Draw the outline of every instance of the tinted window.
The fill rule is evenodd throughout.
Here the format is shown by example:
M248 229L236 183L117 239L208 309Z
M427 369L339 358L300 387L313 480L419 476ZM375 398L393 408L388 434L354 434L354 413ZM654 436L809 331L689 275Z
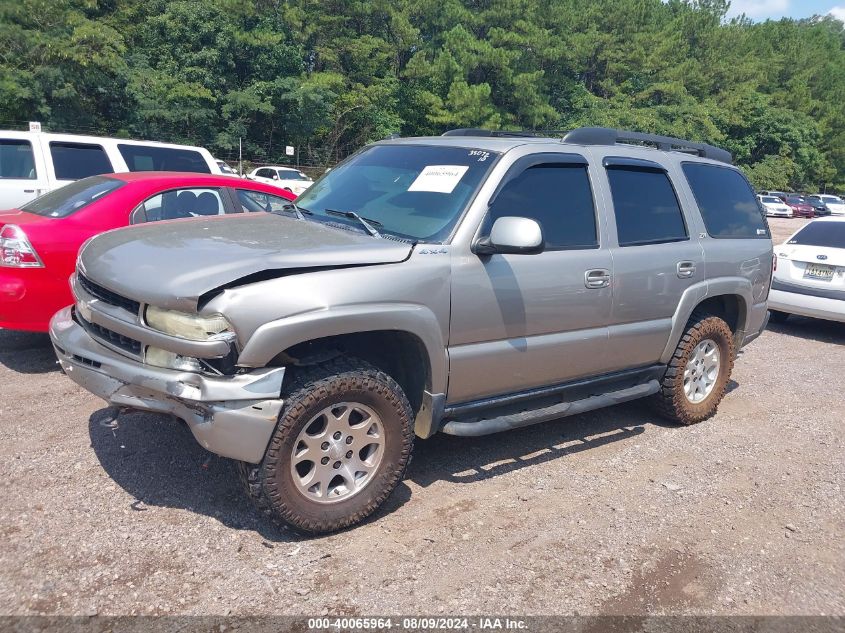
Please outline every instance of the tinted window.
M497 152L464 148L410 144L406 145L378 145L370 146L329 172L297 199L297 205L313 212L313 219L345 225L359 231L364 230L358 221L337 215L336 211L354 211L374 224L379 231L415 240L440 241L448 237L466 206L498 156Z
M50 142L50 150L54 167L55 177L59 180L77 180L91 176L114 172L112 166L102 146L89 144L58 142Z
M98 176L94 176L71 183L37 198L21 207L25 211L36 214L51 217L67 217L126 184L119 180Z
M661 171L623 167L608 167L608 176L611 188L617 227L619 246L629 246L683 240L688 237L685 225L676 195L667 174Z
M10 139L0 140L0 179L36 179L36 172L34 163L33 152L30 142L24 140Z
M196 151L143 145L133 145L119 144L118 148L130 171L171 171L205 173L212 173L202 154Z
M225 213L224 207L217 189L199 188L172 190L156 195L144 202L139 209L140 213L133 216L133 222L140 221L154 221L216 215Z
M536 220L541 226L547 249L588 248L597 246L595 211L586 166L574 164L547 164L531 167L506 184L499 193L492 205L483 232L488 233L494 221L500 217L511 216L528 217Z
M769 234L763 211L757 203L751 187L739 171L733 169L698 163L683 163L683 169L702 215L708 234L716 238L741 238L768 237ZM766 198L766 202L782 203L780 199L772 199Z
M788 244L803 245L838 248L845 248L845 222L835 221L827 221L821 222L815 221L808 224L787 242Z
M244 212L248 212L267 211L265 212L280 211L284 211L286 205L290 205L290 200L282 197L254 191L238 189L237 194L238 200Z

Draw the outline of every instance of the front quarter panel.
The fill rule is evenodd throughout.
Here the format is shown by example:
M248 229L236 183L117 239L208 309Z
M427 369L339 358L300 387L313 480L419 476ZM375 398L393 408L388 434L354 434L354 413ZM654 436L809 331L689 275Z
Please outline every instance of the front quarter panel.
M429 356L433 392L445 393L447 378L446 342L448 334L450 273L448 247L431 248L418 246L407 261L401 263L304 272L288 271L286 276L227 289L203 306L203 313L222 313L232 323L241 346L238 364L247 367L263 367L281 352L296 344L325 337L368 331L385 330L407 331L421 340Z

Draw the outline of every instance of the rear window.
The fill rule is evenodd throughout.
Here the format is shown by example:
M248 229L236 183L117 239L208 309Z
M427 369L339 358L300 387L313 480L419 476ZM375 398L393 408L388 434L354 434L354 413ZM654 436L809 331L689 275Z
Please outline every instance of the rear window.
M193 150L169 148L143 145L118 144L118 148L130 171L170 171L204 173L212 173L202 154Z
M702 215L708 234L715 238L769 238L769 232L762 209L755 197L753 189L738 170L708 164L687 162L683 164L683 169Z
M4 139L0 141L0 179L36 179L37 175L35 169L32 146L29 141L14 139Z
M43 216L57 218L70 216L95 201L123 186L125 183L119 180L100 176L93 176L66 185L37 198L21 207L24 211Z
M56 180L77 180L91 176L110 173L114 170L102 146L93 144L72 143L64 142L50 142L50 149Z
M835 221L815 221L809 223L790 239L787 243L793 245L803 245L820 247L841 248L845 248L845 222Z

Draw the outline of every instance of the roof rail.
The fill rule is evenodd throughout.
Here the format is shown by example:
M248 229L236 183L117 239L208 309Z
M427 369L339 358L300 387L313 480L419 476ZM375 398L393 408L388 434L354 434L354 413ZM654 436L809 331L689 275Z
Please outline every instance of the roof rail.
M460 128L445 131L441 136L462 136L485 137L536 137L541 135L536 132L521 130L517 131L501 130L493 130L477 128Z
M596 127L582 127L570 131L563 136L563 142L585 145L614 145L618 143L637 142L655 145L659 150L685 152L726 163L732 164L732 156L727 150L704 143L700 143L672 137L610 128Z

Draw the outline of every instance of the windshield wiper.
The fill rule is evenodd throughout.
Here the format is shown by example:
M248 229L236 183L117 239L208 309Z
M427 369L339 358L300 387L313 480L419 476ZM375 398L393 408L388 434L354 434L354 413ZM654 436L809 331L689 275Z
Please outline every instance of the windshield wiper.
M381 222L375 220L364 218L353 211L342 211L331 209L325 209L326 214L344 217L357 220L371 236L381 238L382 236L373 225L383 226Z
M283 205L282 208L284 210L288 210L293 209L298 219L305 220L304 215L313 215L313 212L305 208L300 207L291 201Z

